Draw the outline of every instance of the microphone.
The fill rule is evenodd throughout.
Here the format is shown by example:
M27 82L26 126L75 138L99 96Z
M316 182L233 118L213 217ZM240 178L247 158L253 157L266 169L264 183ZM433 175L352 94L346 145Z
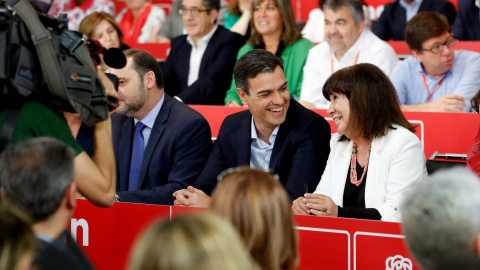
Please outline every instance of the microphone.
M103 47L101 43L97 40L91 39L84 35L84 38L88 47L91 56L92 55L103 54L103 59L106 65L113 68L118 69L124 68L127 62L126 58L124 54L121 49L115 48L107 49Z

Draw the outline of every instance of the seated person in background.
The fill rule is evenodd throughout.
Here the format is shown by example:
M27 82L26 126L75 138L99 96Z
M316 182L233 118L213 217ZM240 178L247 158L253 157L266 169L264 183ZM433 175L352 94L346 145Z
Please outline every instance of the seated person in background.
M140 203L169 205L173 203L172 193L177 190L191 185L197 178L205 164L211 149L211 134L209 124L202 115L163 92L163 81L158 63L155 58L145 51L134 49L129 49L124 52L127 58L127 65L121 69L111 69L111 73L119 77L119 104L117 110L112 116L112 127L113 145L117 167L117 200Z
M112 1L108 0L53 0L52 4L48 12L50 14L56 17L61 13L67 13L68 23L68 29L71 30L78 31L79 25L84 18L86 16L94 12L105 12L112 16L115 16L115 7Z
M402 110L409 111L422 111L445 112L450 111L469 112L471 108L469 102L480 87L480 54L475 52L461 50L456 52L453 48L457 40L452 34L447 20L442 14L431 12L421 12L408 22L405 33L406 41L414 57L411 57L399 62L391 74L390 78L397 91Z
M188 35L182 35L172 40L170 53L163 67L163 72L165 84L165 91L170 95L187 104L222 105L229 85L235 63L235 58L239 49L244 43L244 38L239 34L230 32L222 26L216 24L216 20L220 6L220 0L182 0L182 6L180 10Z
M450 25L453 24L456 14L455 7L450 1L444 0L396 0L395 2L386 4L384 9L376 23L373 26L373 33L383 40L387 41L391 39L396 40L405 40L405 29L408 21L418 13L424 11L438 12L446 16Z
M261 170L244 167L240 167L227 170L224 175L219 175L219 184L212 195L212 202L208 211L228 219L239 232L246 247L261 269L298 269L299 257L293 217L290 208L290 200L285 190L274 175Z
M80 24L79 31L93 39L97 40L101 43L103 47L107 49L114 48L125 50L129 48L124 42L124 37L123 33L118 24L112 16L107 13L103 12L95 12L85 17Z
M23 213L11 207L5 207L0 201L0 269L5 270L28 270L32 269L33 256L38 243L36 238L32 230L28 217Z
M125 43L129 44L136 43L147 43L154 37L156 33L154 29L163 23L166 19L165 11L160 7L154 5L148 0L125 0L126 7L120 11L116 18L125 39Z
M130 263L129 270L143 270L148 269L152 270L179 269L214 270L255 270L259 269L249 254L247 253L240 237L231 224L224 219L210 213L196 213L179 216L171 221L167 219L155 222L149 227L137 242L133 251Z
M303 37L309 40L314 43L322 43L325 39L325 30L324 32L325 20L324 12L322 8L325 0L319 0L318 3L319 8L313 9L309 12L308 20L305 25L301 32ZM365 28L370 30L372 23L370 19L369 11L367 6L363 3L364 18Z
M480 195L480 183L478 178L471 172L457 168L452 170L437 173L427 180L413 186L406 195L400 208L402 215L402 226L408 247L414 257L421 267L426 270L460 269L465 270L475 270L480 269Z
M302 38L296 24L290 0L253 0L253 21L251 35L248 41L238 52L237 59L249 51L255 49L263 49L271 52L280 57L284 63L285 73L287 80L290 93L290 98L296 99L300 96L301 84L303 77L303 72L302 68L306 60L308 50L314 46L311 42L306 39ZM237 91L237 87L232 77L230 86L225 99L225 104L229 106L238 106L243 105Z
M467 168L471 169L474 173L476 173L479 178L480 176L480 129L478 135L477 133L476 141L470 147L468 151L467 158ZM479 108L480 100L480 90L479 90L476 95L472 98L471 103L472 108L476 113L480 112Z
M105 49L116 48L124 50L129 48L123 41L123 34L119 26L113 17L107 13L103 12L95 12L85 17L80 24L79 31L88 36L92 39L98 40L102 45ZM99 54L101 61L102 70L105 71L110 68L103 63L103 54Z
M29 215L33 221L33 229L40 242L40 246L35 253L35 261L42 267L39 269L94 269L86 256L81 250L67 229L73 214L76 204L76 185L74 180L74 152L65 144L54 139L44 137L27 140L5 150L0 157L0 178L3 198L6 204L15 206Z
M251 10L252 12L252 0L231 0L229 4L228 9L225 15L225 20L224 27L229 30L240 34L244 36L248 39L250 35L251 30L250 25L252 15Z
M460 40L480 40L480 0L458 0L457 4L458 10L452 29L453 35Z
M175 0L170 10L169 15L166 20L159 29L157 26L157 34L152 42L166 43L170 43L170 40L181 35L188 34L183 24L182 15L178 13L181 8L182 4L182 0ZM217 19L217 23L220 25L224 25L225 15L227 9L228 3L224 0L220 1L221 5Z
M314 193L307 193L293 202L292 209L295 214L312 214L320 216L357 218L399 222L401 217L398 208L404 191L413 183L424 179L427 175L424 152L420 140L413 132L415 128L408 121L401 112L395 90L388 78L379 68L371 64L364 63L342 69L334 73L326 82L323 89L324 96L330 99L331 103L327 111L334 119L337 132L332 136L330 144L331 152L323 175Z
M115 181L116 181L114 156L112 141L111 121L109 115L107 120L97 123L93 129L93 142L96 146L97 153L91 158L83 151L81 146L77 143L67 122L63 115L59 112L39 102L28 101L19 106L20 110L13 134L10 143L14 145L19 142L26 139L43 136L54 138L63 142L70 146L74 151L76 155L74 159L75 179L78 190L81 194L96 206L107 207L111 206L114 202L115 192ZM11 107L11 100L4 98L0 100L0 130L6 123L7 114L16 106ZM110 79L97 67L98 75L103 83L107 95L118 98L118 95Z
M173 194L176 198L174 205L201 207L208 207L210 199L206 194L210 194L218 183L217 176L225 169L240 166L248 166L265 170L271 170L279 175L281 183L284 187L292 200L304 193L304 184L313 187L317 185L326 163L329 152L330 126L323 117L305 108L295 101L290 99L290 95L281 60L271 52L259 49L255 49L247 53L238 60L235 66L234 75L238 93L249 109L226 117L221 127L212 152L200 176L193 186L186 189L178 191Z
M327 0L323 6L325 14L325 33L326 41L316 46L309 51L307 60L303 70L304 74L300 98L302 104L308 108L314 108L327 109L329 105L329 101L322 96L322 88L326 80L337 70L360 63L370 63L376 65L387 75L392 71L398 61L398 57L390 46L364 27L364 15L362 7L363 3L359 0Z

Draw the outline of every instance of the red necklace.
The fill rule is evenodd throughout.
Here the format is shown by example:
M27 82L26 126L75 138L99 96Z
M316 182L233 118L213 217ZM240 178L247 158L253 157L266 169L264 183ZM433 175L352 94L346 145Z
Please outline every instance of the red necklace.
M364 178L366 172L368 168L370 154L371 150L371 146L369 147L368 152L367 161L365 166L361 177L360 180L357 180L356 164L357 162L357 149L358 145L355 143L353 143L352 156L351 160L350 173L350 179L351 183L357 186L359 186L362 182Z

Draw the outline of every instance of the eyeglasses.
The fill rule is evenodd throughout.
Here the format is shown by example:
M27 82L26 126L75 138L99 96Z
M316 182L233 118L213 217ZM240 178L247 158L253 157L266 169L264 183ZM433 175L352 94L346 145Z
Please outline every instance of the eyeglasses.
M436 45L429 49L422 48L422 50L426 51L430 51L431 53L436 54L440 53L444 48L444 46L447 46L447 48L452 48L458 41L458 39L454 37L452 37L445 42L446 43Z
M211 10L205 9L200 9L196 7L189 8L183 7L180 10L179 8L179 13L182 17L182 15L187 15L187 14L189 11L192 16L198 16L200 12L208 12Z

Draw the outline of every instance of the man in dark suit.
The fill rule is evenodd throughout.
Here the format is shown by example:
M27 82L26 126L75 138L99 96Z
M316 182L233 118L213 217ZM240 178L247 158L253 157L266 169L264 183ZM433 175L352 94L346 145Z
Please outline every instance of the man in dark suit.
M278 175L281 182L292 200L305 193L305 185L312 191L316 187L324 170L330 150L329 144L331 133L330 127L324 118L305 108L296 101L290 99L287 82L284 74L282 61L275 55L267 51L257 49L249 52L240 58L235 66L234 75L238 93L243 103L249 105L249 110L236 113L227 117L222 124L217 141L206 165L199 178L192 187L175 192L175 205L206 207L209 203L209 197L205 194L211 194L217 183L217 176L226 169L239 166L248 166L272 171Z
M446 0L398 0L394 2L386 4L384 9L376 23L373 25L372 32L381 39L386 40L405 40L405 30L407 22L415 15L423 11L437 12L443 14L448 19L450 26L454 22L456 13L455 8L452 3Z
M243 36L229 31L222 26L215 24L220 6L220 0L182 0L181 12L184 25L188 34L180 36L172 40L170 54L162 68L165 82L165 92L187 104L223 105L226 92L230 85L234 66L239 48L244 44L245 40Z
M453 25L452 26L452 31L454 36L460 40L473 40L480 41L480 2L473 0L458 0L457 4L458 12Z
M76 205L76 185L74 180L74 151L64 143L51 138L43 137L38 137L17 144L15 148L7 148L0 157L0 175L3 198L6 204L11 204L28 214L34 222L33 229L40 242L40 246L35 253L35 260L42 269L94 269L89 260L72 238L67 229Z
M117 167L117 201L168 205L173 203L172 192L192 184L198 177L209 155L211 146L211 134L209 124L202 115L163 92L163 81L158 63L148 52L134 49L129 49L124 52L127 58L127 65L121 69L112 69L111 73L115 74L119 79L119 104L116 112L112 116L112 128L113 144Z

